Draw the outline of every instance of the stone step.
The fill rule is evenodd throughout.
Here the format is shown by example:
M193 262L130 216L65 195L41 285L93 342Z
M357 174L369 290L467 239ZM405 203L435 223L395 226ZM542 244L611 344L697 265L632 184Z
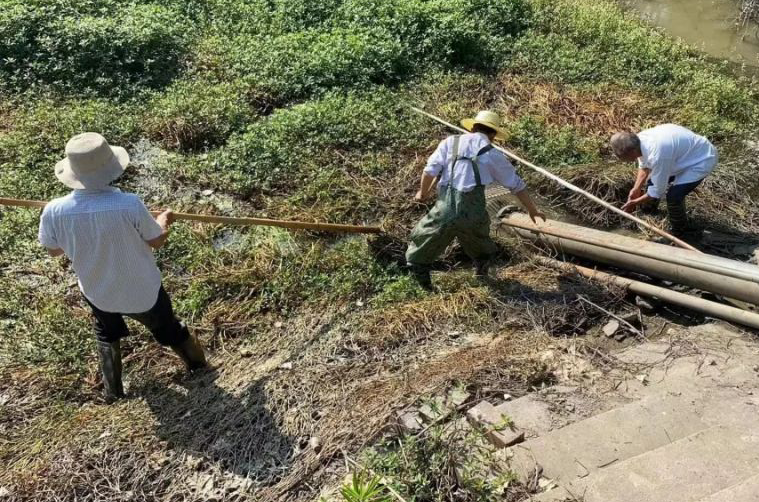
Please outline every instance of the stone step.
M530 502L565 502L569 501L573 502L578 501L582 501L582 493L574 497L565 487L560 486L552 490L532 496L527 500Z
M586 477L599 470L668 444L707 428L698 417L689 400L682 396L665 395L646 398L572 424L511 448L513 455L510 461L510 467L523 482L533 475L536 462L542 466L544 476L564 485Z
M472 423L488 428L492 428L496 431L502 430L509 435L516 433L522 433L528 437L534 437L551 431L552 419L548 404L534 395L530 394L514 400L505 402L495 407L487 401L483 401L468 411L467 416ZM510 427L504 427L507 423Z
M715 426L654 450L598 471L586 480L578 480L569 488L572 493L582 493L584 502L696 502L724 490L744 482L759 471L759 437L742 431L722 426Z
M700 500L699 502L759 502L759 473L748 479L730 487L720 491Z

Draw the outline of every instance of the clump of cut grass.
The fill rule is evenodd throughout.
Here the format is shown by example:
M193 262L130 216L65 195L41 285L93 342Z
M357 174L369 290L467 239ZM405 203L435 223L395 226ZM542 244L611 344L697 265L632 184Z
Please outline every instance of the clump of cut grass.
M626 202L636 174L636 168L631 165L614 164L598 162L594 164L568 166L561 169L560 175L569 182L614 205L620 207ZM582 195L561 186L551 181L540 178L534 174L529 174L531 186L535 187L537 192L548 199L553 207L558 208L584 223L598 227L607 228L618 226L622 221L622 217L611 211L600 206L595 202Z
M625 292L620 289L598 284L574 274L564 274L552 269L526 262L501 271L497 276L498 280L491 285L490 291L504 311L501 316L508 316L513 327L554 336L570 337L580 336L604 318L605 314L599 310L589 307L587 302L580 300L580 295L610 311L616 311L624 302Z

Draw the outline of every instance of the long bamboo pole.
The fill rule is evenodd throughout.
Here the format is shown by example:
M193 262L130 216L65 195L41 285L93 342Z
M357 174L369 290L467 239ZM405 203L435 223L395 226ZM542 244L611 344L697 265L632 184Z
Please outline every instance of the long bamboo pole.
M643 226L683 248L698 252L696 248L661 229L631 214L626 212L590 193L563 179L547 170L536 165L508 150L498 145L494 145L495 148L516 161L542 174L550 179L571 190L582 195L604 207L638 224ZM469 132L464 129L427 112L418 108L412 106L411 109L417 113L428 117L450 128L463 133Z
M375 226L353 225L305 222L246 217L231 217L177 212L173 214L175 220L195 221L199 222L240 226L271 226L284 228L308 230L337 233L374 234L382 233L382 228ZM0 198L0 205L7 206L37 208L44 208L47 202L43 201L5 198ZM163 211L150 211L154 215L158 215Z
M743 310L653 285L646 283L625 278L580 266L540 256L536 260L542 264L570 272L576 272L588 278L602 282L615 284L637 294L655 298L718 318L754 328L759 330L759 314Z

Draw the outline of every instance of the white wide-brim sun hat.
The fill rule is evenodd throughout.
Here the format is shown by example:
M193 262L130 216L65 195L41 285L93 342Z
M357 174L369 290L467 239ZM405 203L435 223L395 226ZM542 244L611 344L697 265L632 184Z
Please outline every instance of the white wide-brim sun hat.
M97 133L87 132L75 136L68 141L65 148L66 158L57 163L55 167L55 174L58 180L68 187L75 189L93 189L104 188L123 174L130 160L127 152L124 148L116 146L110 146L104 137Z
M490 111L481 111L473 118L467 118L462 120L460 125L470 132L475 124L480 124L490 128L497 132L496 139L503 140L506 138L506 132L501 126L501 119L497 113Z

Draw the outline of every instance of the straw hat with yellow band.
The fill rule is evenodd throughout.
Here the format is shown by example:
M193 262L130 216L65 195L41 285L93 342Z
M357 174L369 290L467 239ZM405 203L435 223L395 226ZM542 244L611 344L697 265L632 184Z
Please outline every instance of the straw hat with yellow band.
M475 118L466 118L461 121L462 126L470 132L475 124L480 124L496 131L496 139L500 140L504 140L506 136L506 132L501 127L501 120L498 114L494 112L485 110L478 112Z

